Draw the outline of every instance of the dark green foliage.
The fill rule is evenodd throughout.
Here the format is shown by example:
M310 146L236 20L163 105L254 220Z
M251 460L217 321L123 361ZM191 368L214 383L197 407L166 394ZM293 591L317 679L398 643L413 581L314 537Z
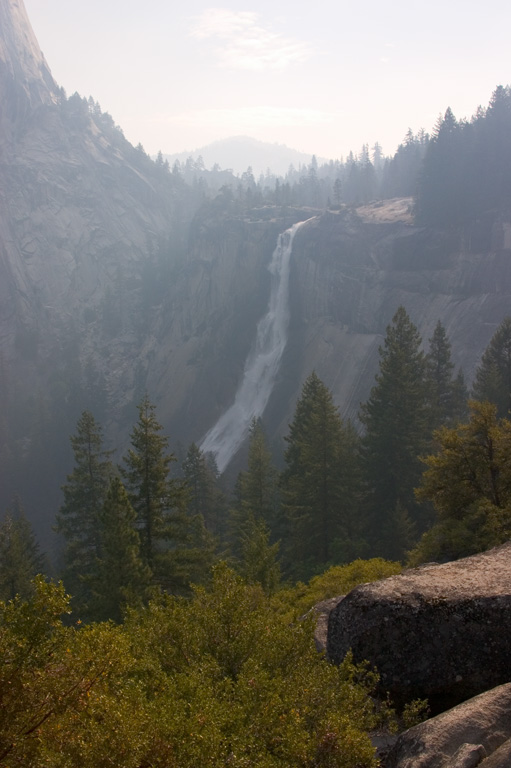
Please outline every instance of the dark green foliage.
M179 592L187 589L190 581L198 578L203 571L209 567L212 553L212 545L205 531L202 518L188 516L187 511L188 498L185 482L170 477L170 466L175 460L174 454L168 453L168 439L159 433L163 430L155 415L155 408L146 395L138 407L139 419L131 434L131 447L124 459L125 466L121 471L126 483L130 501L136 513L137 527L140 535L142 560L150 569L156 584L171 592Z
M508 209L511 198L511 143L509 139L511 131L511 88L498 86L494 92L486 110L479 109L470 122L458 122L449 108L437 125L435 133L428 146L419 183L416 206L418 219L422 224L461 229L464 233L464 243L470 248L474 221L478 220L480 225L482 212L488 212L490 222L496 220L500 212Z
M452 111L449 107L443 118L439 119L431 141L428 146L419 183L418 208L419 218L441 226L452 226L461 222L463 215L462 174L463 170L462 161L465 149L463 141L465 136Z
M420 348L421 340L418 332L403 307L399 307L387 331L384 344L380 349L380 370L368 401L362 405L360 417L365 429L362 445L364 480L366 489L365 504L370 526L374 553L399 560L411 543L411 523L419 530L427 527L414 496L414 489L419 481L422 469L419 457L426 451L430 438L430 416L425 356Z
M331 393L313 372L304 385L286 441L288 445L285 455L286 466L282 475L283 502L288 528L285 544L286 570L296 578L307 578L337 557L340 550L348 548L356 549L360 544L356 520L356 463L355 459L356 437L352 429L344 425L333 402Z
M160 434L162 427L158 422L155 415L155 408L146 395L138 407L139 419L131 434L131 447L124 459L124 467L121 471L125 479L131 503L136 513L143 557L148 566L153 570L164 543L181 537L181 530L184 524L184 510L187 502L184 486L181 482L170 478L170 466L176 460L173 454L168 453L168 438Z
M433 502L437 515L437 522L423 537L411 557L412 564L429 560L448 560L472 554L508 540L511 534L511 420L498 419L495 406L487 402L470 401L470 423L451 428L443 427L434 434L439 447L438 452L427 457L424 461L426 469L416 493L419 499Z
M242 576L248 584L259 584L267 595L275 594L280 581L280 566L278 561L279 547L279 541L270 545L270 529L262 518L257 518L249 513L239 533L238 545L240 552L240 561L238 569Z
M392 158L386 159L383 168L380 197L383 199L397 197L411 197L416 195L419 174L429 141L429 136L422 130L415 136L410 128L403 141Z
M193 516L201 515L207 530L215 536L220 536L224 535L227 512L227 502L224 494L219 486L217 472L208 459L195 443L192 443L182 465L183 473L188 489L188 513Z
M511 409L511 317L505 317L492 338L484 353L480 364L476 372L473 393L476 399L482 401L486 400L495 404L499 418L508 416Z
M90 580L89 586L92 593L90 604L90 615L96 620L112 619L118 622L122 620L127 606L138 606L148 597L152 576L149 566L143 564L140 554L140 538L135 526L136 522L136 515L125 490L119 478L115 477L111 482L98 522L99 530L100 552L95 571Z
M261 421L254 420L251 426L248 456L248 470L239 473L236 491L237 499L231 511L230 534L231 550L238 562L238 569L249 584L260 583L267 594L274 592L280 580L280 568L278 562L279 542L270 543L270 532L278 530L278 513L279 509L278 488L278 473L273 465L271 455L267 445Z
M432 428L437 428L442 425L463 420L467 414L467 407L468 393L464 384L463 373L459 372L457 378L453 378L454 366L451 359L451 346L442 323L438 321L431 339L428 353L426 357L427 371L431 390L430 394L431 424Z
M246 472L240 473L239 481L242 504L251 511L255 518L264 520L268 524L272 524L276 516L279 502L278 495L278 474L273 464L271 454L267 446L266 437L260 420L254 420L251 426L248 459L248 468Z
M86 607L90 594L87 583L95 572L97 559L101 553L99 534L99 520L113 471L108 452L103 451L102 430L89 411L84 411L78 421L76 434L71 437L75 466L62 489L64 496L64 501L57 515L56 530L63 535L66 545L64 556L64 580L77 605Z
M32 579L38 574L45 570L45 560L40 551L30 524L26 519L20 503L16 498L0 525L0 600L11 600L17 595L26 600L32 593Z

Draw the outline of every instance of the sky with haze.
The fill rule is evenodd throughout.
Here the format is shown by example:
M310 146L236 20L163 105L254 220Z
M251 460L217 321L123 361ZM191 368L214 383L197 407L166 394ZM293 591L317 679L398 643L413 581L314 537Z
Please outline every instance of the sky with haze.
M470 117L480 104L486 106L496 85L511 83L511 3L503 0L432 0L428 3L411 0L347 2L343 0L230 2L155 0L24 0L31 24L56 81L68 92L93 97L113 118L133 144L141 143L149 154L187 151L230 136L247 135L261 140L280 143L320 157L338 158L378 141L386 154L392 154L410 127L415 134L421 127L430 133L439 115L450 105L457 118Z

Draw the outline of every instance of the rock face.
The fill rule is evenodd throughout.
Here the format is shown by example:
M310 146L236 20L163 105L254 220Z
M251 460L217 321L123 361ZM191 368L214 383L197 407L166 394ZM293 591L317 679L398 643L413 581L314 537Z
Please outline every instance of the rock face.
M41 104L51 104L55 99L57 88L31 27L22 0L0 0L0 103L3 108L0 112L0 123L7 111L21 122L27 115L29 109Z
M511 681L511 542L488 552L442 565L427 565L378 582L357 587L332 611L329 618L327 653L333 661L339 663L351 647L356 661L368 660L380 673L382 691L388 691L398 701L427 697L434 711L440 711L500 684Z
M511 293L511 251L505 249L504 224L488 231L481 225L477 251L467 251L458 234L414 228L405 209L400 210L395 201L387 201L371 213L379 212L380 218L369 216L367 208L324 214L305 228L296 242L292 288L293 308L293 331L289 353L300 357L299 376L302 380L313 368L333 391L335 399L344 414L355 418L361 402L367 399L379 362L378 346L382 344L385 329L399 305L404 306L419 329L426 345L439 318L443 322L452 345L454 364L462 367L467 379L471 381L483 351L500 320L509 313ZM384 217L385 211L394 212L394 216Z
M385 761L385 768L474 768L479 765L483 768L508 768L511 763L511 684L506 684L484 693L401 734Z

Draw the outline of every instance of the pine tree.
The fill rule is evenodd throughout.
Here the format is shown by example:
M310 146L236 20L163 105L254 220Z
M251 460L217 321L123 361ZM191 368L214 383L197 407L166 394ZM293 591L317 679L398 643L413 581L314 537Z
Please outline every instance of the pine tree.
M187 485L189 498L188 505L188 513L193 516L201 515L207 530L215 536L222 536L224 532L227 514L227 504L225 496L218 484L218 473L203 452L198 448L196 444L192 443L182 464L183 474Z
M353 457L351 440L354 434L345 427L333 402L331 393L313 371L304 385L286 441L288 445L285 455L286 467L282 475L283 501L288 524L288 531L284 542L287 571L297 578L309 578L314 572L332 562L350 527L354 504L354 497L350 474Z
M279 542L270 543L270 538L274 538L278 508L278 474L272 462L271 454L267 446L263 427L260 420L253 419L250 429L250 437L248 453L248 470L239 473L235 493L236 501L231 510L229 535L231 552L239 561L238 570L251 583L260 583L267 594L274 591L280 579L280 568L278 562Z
M499 326L484 353L476 373L473 389L474 398L480 401L486 400L496 405L498 418L507 417L511 409L511 317L506 317Z
M36 575L43 572L45 568L45 560L41 553L30 524L25 516L19 500L15 499L0 525L0 600L6 601L14 599L17 594L23 599L27 599L32 596L33 589L32 580Z
M90 615L97 621L112 619L118 622L122 620L126 607L140 605L148 595L152 577L149 567L143 564L140 554L140 539L136 526L136 515L125 490L119 478L115 477L111 482L98 522L99 527L100 553L95 571L90 580L90 586L92 594L90 605Z
M130 501L136 513L137 527L140 535L142 560L151 570L156 584L171 592L187 590L190 580L202 578L209 565L212 555L212 543L205 530L202 517L189 517L186 511L188 502L185 482L170 477L170 466L175 460L174 454L168 452L168 438L160 434L162 427L156 419L154 406L146 395L138 407L140 417L131 434L131 447L124 459L124 467L121 471L126 483Z
M246 507L250 509L255 518L264 520L268 526L273 524L277 513L278 501L278 474L273 464L271 453L267 446L266 438L262 424L260 420L253 420L250 430L250 438L248 454L248 470L240 474L240 487L242 502Z
M438 321L431 339L428 353L426 357L427 368L430 385L430 402L432 427L437 428L442 425L462 420L467 415L467 406L468 394L465 387L463 375L460 369L457 378L453 378L454 365L451 359L451 346L444 327L440 321Z
M163 428L158 422L155 415L155 407L146 395L138 407L139 418L131 433L131 447L124 459L124 467L121 471L125 479L131 503L136 512L142 547L144 561L153 571L158 553L164 543L175 538L174 526L182 527L186 500L183 483L170 479L170 466L176 460L173 454L168 452L168 438L160 434Z
M99 520L113 471L108 452L103 449L102 430L89 411L84 411L78 421L76 434L71 439L75 463L74 469L67 477L67 483L62 486L64 501L57 515L56 522L56 530L64 536L66 547L64 554L64 580L67 588L71 593L76 605L84 606L91 594L86 586L95 570L97 559L100 555Z
M404 548L413 542L403 540L403 526L410 527L406 518L417 527L417 533L426 527L428 521L423 519L414 496L414 489L419 481L422 469L419 456L426 451L430 437L430 417L425 355L421 350L421 337L404 309L400 306L388 328L383 347L380 347L380 369L368 401L362 405L360 417L365 429L362 444L362 455L365 490L365 505L368 516L375 553L394 559L402 558Z

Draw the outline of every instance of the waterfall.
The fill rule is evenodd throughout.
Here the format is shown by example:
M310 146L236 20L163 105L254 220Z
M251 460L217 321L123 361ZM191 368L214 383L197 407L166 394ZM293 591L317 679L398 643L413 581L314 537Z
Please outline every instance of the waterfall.
M279 235L269 268L271 275L271 289L268 310L258 323L255 343L246 360L243 377L236 393L234 402L205 436L200 447L203 452L211 452L215 457L219 472L223 472L246 438L253 419L262 416L272 392L282 355L286 345L289 320L289 284L290 262L293 240L298 229L306 222L301 221Z

